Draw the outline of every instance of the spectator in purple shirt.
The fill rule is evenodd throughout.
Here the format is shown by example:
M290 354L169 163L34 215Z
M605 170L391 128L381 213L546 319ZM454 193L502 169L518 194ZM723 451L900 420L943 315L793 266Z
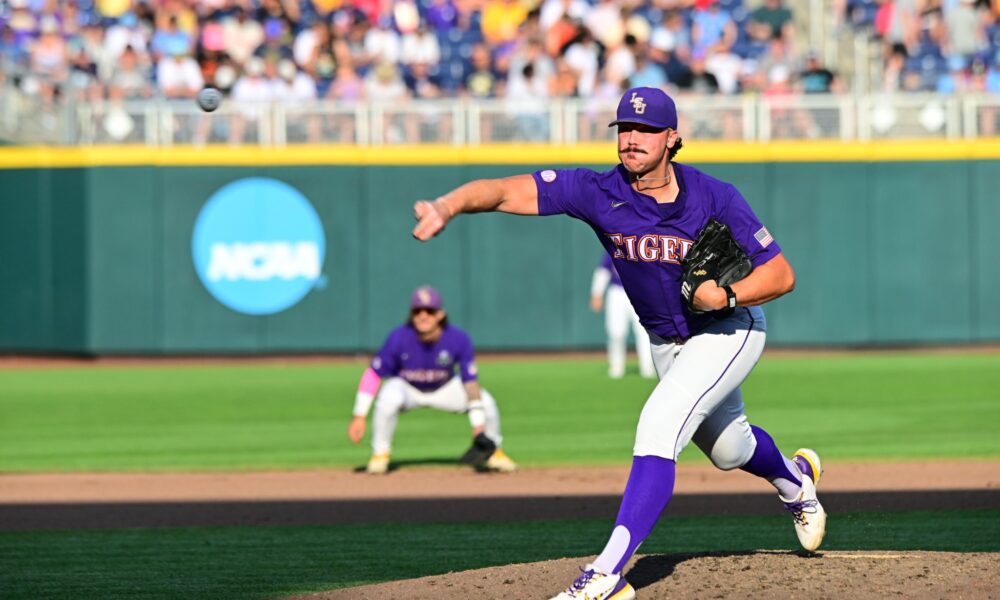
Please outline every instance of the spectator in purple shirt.
M425 19L427 23L432 29L441 34L445 34L456 24L458 17L456 9L451 0L433 0L430 6L426 7Z
M365 434L368 413L374 401L375 407L372 426L373 452L366 469L369 474L384 474L388 472L392 440L399 415L410 410L426 407L468 415L473 437L484 432L498 447L482 466L489 470L508 472L515 470L517 465L499 448L502 440L497 404L491 394L480 387L472 342L467 333L448 322L440 292L429 286L421 286L412 293L409 321L392 331L361 378L348 434L353 443L358 444Z

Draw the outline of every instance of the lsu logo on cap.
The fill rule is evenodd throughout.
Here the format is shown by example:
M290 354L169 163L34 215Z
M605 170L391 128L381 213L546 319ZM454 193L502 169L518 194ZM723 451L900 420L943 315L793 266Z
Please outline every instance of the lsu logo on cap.
M630 101L636 114L642 114L645 112L646 106L645 102L642 96L638 96L638 92L633 92Z
M424 289L418 290L418 295L421 303L428 305L431 303L431 297L429 292Z

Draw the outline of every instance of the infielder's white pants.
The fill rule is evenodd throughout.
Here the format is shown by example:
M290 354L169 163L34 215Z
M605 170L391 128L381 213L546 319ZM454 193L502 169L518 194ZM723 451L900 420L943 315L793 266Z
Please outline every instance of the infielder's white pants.
M730 317L714 322L683 344L674 344L652 335L652 355L660 380L641 412L634 449L635 456L652 455L675 460L681 451L692 439L717 467L728 470L743 466L752 456L757 444L745 415L739 387L756 364L763 350L766 334L766 324L763 312L759 307L738 307Z
M608 344L609 375L616 378L624 376L626 361L626 342L629 326L632 328L639 365L640 373L643 377L653 377L655 374L650 347L649 335L641 324L622 286L610 285L605 298L605 321Z
M384 381L376 398L372 423L372 439L373 453L377 454L390 452L399 414L418 408L431 408L461 414L467 412L468 397L460 378L455 377L442 387L432 392L424 392L414 387L401 378L393 377ZM485 416L484 433L500 447L502 441L498 409L495 400L489 392L483 389L481 395Z

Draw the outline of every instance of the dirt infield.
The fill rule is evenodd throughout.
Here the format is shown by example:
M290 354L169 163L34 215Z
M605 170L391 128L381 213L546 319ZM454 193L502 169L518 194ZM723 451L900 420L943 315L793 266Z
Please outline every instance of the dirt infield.
M365 364L372 358L370 353L361 352L356 354L296 354L172 355L168 356L154 355L94 356L38 354L12 354L0 355L0 369L49 369L106 367L110 368L129 367L239 365L255 364L260 365L304 364L328 365L345 364ZM923 346L906 345L896 346L793 346L764 349L764 359L842 356L853 356L867 354L934 354L939 355L1000 354L1000 344L983 343L955 345L939 344ZM538 350L532 351L477 352L477 359L483 363L530 359L536 360L593 359L602 360L606 357L605 350L584 350L571 352Z
M29 369L93 367L119 368L124 367L156 367L218 365L255 365L310 364L322 365L345 364L366 364L371 358L370 353L361 352L354 354L300 354L168 355L104 355L100 356L31 354L0 355L0 369ZM898 354L932 354L937 355L1000 354L1000 343L974 343L973 344L916 346L912 345L844 347L821 346L817 347L796 346L769 348L764 351L764 358L787 358ZM477 353L477 360L483 363L530 359L555 361L585 359L605 360L606 354L603 350L557 351L489 351Z
M896 597L918 599L987 599L1000 597L1000 555L977 553L901 552L824 552L812 555L771 551L639 556L625 571L639 598L701 598L724 599L768 598L779 599L822 598L836 599ZM432 598L439 600L480 599L546 599L570 582L581 562L577 559L560 559L536 563L503 566L339 590L300 597L315 600L412 600Z
M571 518L607 518L615 512L628 475L626 467L528 469L512 474L481 474L459 467L403 467L379 478L347 469L254 473L182 473L32 474L0 476L0 530L257 525L295 525L356 523L517 521ZM828 469L822 482L823 502L831 512L1000 508L1000 461L942 461L925 463L843 463ZM773 492L756 478L743 472L723 472L706 465L682 465L678 470L676 493L669 510L675 516L772 514L778 509Z

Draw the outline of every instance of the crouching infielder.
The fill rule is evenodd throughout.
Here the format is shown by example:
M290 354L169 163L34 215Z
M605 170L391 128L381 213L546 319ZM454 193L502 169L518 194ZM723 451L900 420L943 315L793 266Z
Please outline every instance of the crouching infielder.
M474 441L464 460L484 469L507 472L515 470L517 465L500 449L502 439L497 405L491 394L479 386L472 341L466 332L448 323L441 296L433 287L423 286L413 291L409 321L392 331L360 380L348 434L352 442L359 443L365 434L368 414L374 401L375 408L372 423L372 455L367 465L367 473L384 474L389 470L392 440L400 413L425 407L468 415Z

